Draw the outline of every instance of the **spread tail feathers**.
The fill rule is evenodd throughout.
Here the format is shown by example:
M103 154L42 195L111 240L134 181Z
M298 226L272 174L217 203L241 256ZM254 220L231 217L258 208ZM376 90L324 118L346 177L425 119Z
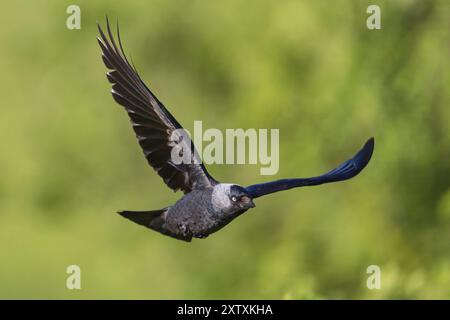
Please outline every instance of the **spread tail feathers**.
M168 208L165 208L160 210L146 211L124 211L118 212L120 215L136 223L144 226L160 233L177 239L182 240L189 242L191 241L191 237L186 237L180 234L177 234L170 231L165 227L165 214Z
M148 227L150 227L151 222L161 220L161 214L165 213L165 208L161 210L147 211L124 211L118 212L120 215L138 224Z

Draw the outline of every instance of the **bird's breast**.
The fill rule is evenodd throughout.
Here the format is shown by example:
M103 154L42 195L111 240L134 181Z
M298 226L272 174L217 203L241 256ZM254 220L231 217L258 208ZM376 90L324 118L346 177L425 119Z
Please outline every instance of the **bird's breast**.
M173 232L182 233L187 233L203 235L207 235L219 228L223 220L221 214L216 212L212 206L211 201L211 196L206 192L194 192L196 193L186 195L182 198L173 206L168 211L166 217L166 227Z

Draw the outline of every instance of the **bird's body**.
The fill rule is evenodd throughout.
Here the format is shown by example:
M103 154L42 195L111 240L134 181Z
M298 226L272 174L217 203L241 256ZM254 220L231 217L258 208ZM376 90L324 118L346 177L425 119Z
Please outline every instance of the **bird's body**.
M374 148L374 138L369 139L357 154L334 169L322 175L310 178L285 179L243 187L236 184L221 183L210 176L200 159L190 138L186 136L182 139L174 133L183 128L143 82L134 67L129 63L123 50L118 28L117 32L119 47L115 42L108 23L107 22L108 39L99 26L100 37L98 41L102 51L102 58L109 71L107 77L112 86L112 94L115 101L124 107L127 112L139 143L149 164L173 191L181 190L185 194L175 204L159 210L147 211L125 211L119 212L122 216L146 227L177 239L189 241L193 238L204 238L222 228L241 214L254 207L253 199L272 193L303 186L310 186L350 179L358 174L369 162ZM179 163L172 159L173 148L180 144L191 147L190 157L192 161Z
M166 218L166 226L169 231L176 233L181 233L184 235L191 235L194 237L205 237L219 228L225 217L223 213L215 209L211 202L212 193L214 188L209 187L207 188L193 191L187 194L180 199L167 211Z
M251 200L247 204L235 205L229 200L234 188L239 190L239 186L228 184L218 184L213 187L208 187L201 189L191 191L178 200L175 204L159 211L139 212L125 211L120 213L125 217L139 223L136 218L141 221L144 219L143 223L156 231L168 234L180 239L189 241L192 237L199 238L205 238L210 234L219 230L248 209L255 206Z

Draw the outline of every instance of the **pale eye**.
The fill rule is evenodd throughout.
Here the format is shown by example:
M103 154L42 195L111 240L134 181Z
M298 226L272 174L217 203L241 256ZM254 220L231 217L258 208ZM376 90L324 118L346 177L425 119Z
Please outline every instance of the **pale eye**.
M234 196L232 196L231 200L234 202L238 201L236 200L238 199Z

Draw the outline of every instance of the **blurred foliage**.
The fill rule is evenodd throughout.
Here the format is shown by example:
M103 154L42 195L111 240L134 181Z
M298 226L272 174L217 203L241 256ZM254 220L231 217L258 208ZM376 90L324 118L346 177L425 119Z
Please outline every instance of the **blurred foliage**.
M0 118L2 131L0 165L0 298L270 298L281 299L324 298L450 298L450 2L445 0L349 1L252 0L208 1L204 0L115 2L105 1L18 1L2 2L0 39L2 104ZM367 169L355 179L344 183L294 190L259 199L255 208L206 240L196 240L189 244L170 239L126 221L114 213L119 209L157 209L172 203L182 195L171 192L146 164L124 113L112 100L96 40L96 20L103 24L105 13L114 21L119 18L125 47L145 81L185 127L192 130L194 120L204 120L204 128L280 128L280 172L274 177L260 177L258 165L216 165L207 167L217 179L246 185L274 178L315 175L331 168L352 154L372 134L376 139L375 154ZM65 287L67 265L79 264L82 271L82 291L69 291ZM75 3L82 9L82 30L70 30L65 27L67 5ZM367 5L379 4L382 11L382 29L373 31L366 29ZM382 290L366 289L367 265L380 265L382 273Z

